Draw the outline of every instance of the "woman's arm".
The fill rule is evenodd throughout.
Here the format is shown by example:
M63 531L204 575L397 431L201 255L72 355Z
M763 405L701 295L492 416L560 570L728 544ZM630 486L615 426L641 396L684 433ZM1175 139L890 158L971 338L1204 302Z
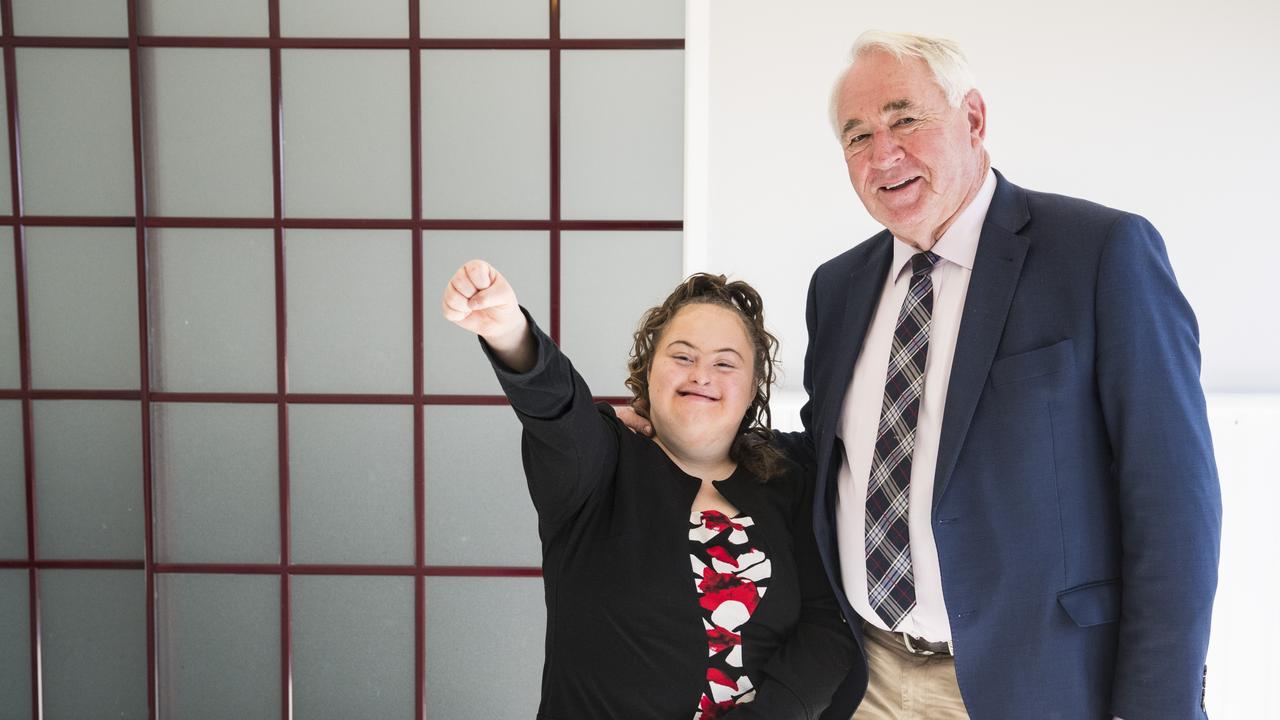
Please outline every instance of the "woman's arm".
M514 290L501 274L484 260L471 260L453 275L441 300L445 318L480 336L482 347L524 430L522 452L525 472L544 538L557 526L576 515L604 479L611 477L617 461L618 437L593 403L591 392L564 354L538 327L518 304Z
M757 718L761 720L816 720L832 700L832 695L845 679L859 652L853 635L844 620L822 563L812 529L813 489L813 471L806 469L802 474L804 490L792 510L793 553L798 575L802 604L800 619L788 638L764 666L762 678L755 701L737 706L728 716L737 719Z

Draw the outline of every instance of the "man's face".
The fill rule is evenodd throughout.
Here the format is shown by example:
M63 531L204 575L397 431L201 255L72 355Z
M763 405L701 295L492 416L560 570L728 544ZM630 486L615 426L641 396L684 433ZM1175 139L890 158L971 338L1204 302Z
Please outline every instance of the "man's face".
M980 187L985 174L986 158L982 143L985 132L985 107L979 92L971 90L958 107L951 107L923 59L908 57L900 61L888 52L874 50L858 57L840 84L837 102L837 115L850 181L869 213L898 237L928 251Z

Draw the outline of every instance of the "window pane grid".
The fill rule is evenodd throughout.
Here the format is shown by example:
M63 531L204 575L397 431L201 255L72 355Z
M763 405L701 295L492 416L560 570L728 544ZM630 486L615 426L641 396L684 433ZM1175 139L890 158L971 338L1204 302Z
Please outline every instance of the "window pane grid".
M222 37L143 35L139 32L139 6L149 0L127 0L128 37L14 36L12 0L0 0L10 168L13 214L0 216L0 225L11 226L15 264L21 387L0 389L0 399L21 400L27 523L27 558L0 558L0 568L28 570L33 719L43 718L39 656L40 600L38 570L145 571L147 717L157 718L156 574L274 575L280 578L281 718L293 717L290 576L414 577L415 719L425 717L425 579L431 577L492 578L540 578L539 567L445 565L425 563L424 406L506 406L503 396L426 393L424 389L424 293L435 291L423 287L423 230L547 231L549 238L551 307L549 321L552 338L560 338L560 231L680 231L682 220L563 220L560 209L560 63L562 50L683 50L684 39L640 38L561 38L558 2L549 2L547 38L421 38L419 1L408 1L408 38L281 37L280 0L269 0L267 37ZM179 217L148 214L144 195L143 102L149 87L139 59L141 48L266 48L270 53L273 217ZM550 149L549 209L545 219L422 218L422 50L545 50L549 59ZM284 49L349 49L409 51L410 216L406 218L290 218L284 203L281 54ZM273 230L277 377L275 393L199 392L156 392L151 388L149 303L153 303L146 273L149 228L252 228ZM286 229L407 230L411 231L412 392L408 394L294 393L288 387L285 260ZM157 563L155 555L152 450L152 403L194 403L198 402L276 405L277 421L280 563ZM305 564L290 561L289 407L309 404L360 405L407 405L413 408L414 563L385 565ZM98 48L128 50L135 213L131 216L81 215L27 215L23 212L15 48ZM137 390L32 388L31 379L25 227L135 228L138 307L139 376ZM36 541L33 402L62 400L137 400L141 411L141 448L145 537L139 560L42 559ZM629 398L601 397L618 405Z

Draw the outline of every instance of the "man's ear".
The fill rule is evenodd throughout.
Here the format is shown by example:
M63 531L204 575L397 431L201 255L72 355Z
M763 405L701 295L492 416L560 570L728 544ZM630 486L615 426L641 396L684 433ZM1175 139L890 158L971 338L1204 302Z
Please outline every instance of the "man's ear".
M960 104L965 111L971 138L976 144L980 144L985 139L986 123L986 112L985 103L979 91L975 88L968 91Z

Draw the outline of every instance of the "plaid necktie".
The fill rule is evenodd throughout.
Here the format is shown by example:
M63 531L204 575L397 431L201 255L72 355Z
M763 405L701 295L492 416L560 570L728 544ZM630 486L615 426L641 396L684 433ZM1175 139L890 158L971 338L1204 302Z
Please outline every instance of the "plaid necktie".
M865 546L869 604L890 629L894 628L916 603L909 539L908 504L910 478L920 400L923 388L933 301L933 288L929 273L940 258L931 252L915 254L911 260L912 279L895 328L882 407L868 485L865 513Z

